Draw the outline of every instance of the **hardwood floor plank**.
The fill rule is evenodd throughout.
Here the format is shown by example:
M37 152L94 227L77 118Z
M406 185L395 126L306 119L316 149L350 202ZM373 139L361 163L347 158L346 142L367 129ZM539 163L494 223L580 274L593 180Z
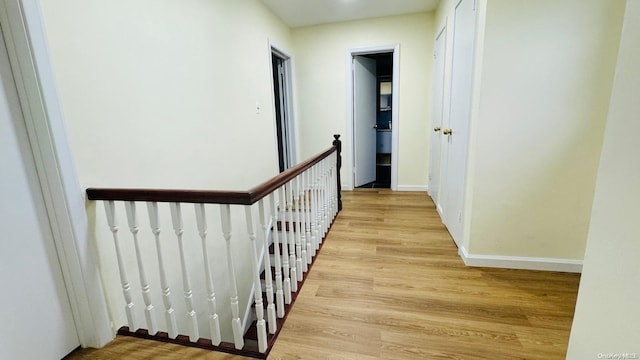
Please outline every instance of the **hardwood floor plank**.
M343 209L334 224L270 355L270 359L539 359L564 359L580 280L579 274L466 267L458 255L456 247L440 220L434 205L425 193L405 193L369 189L343 193ZM237 359L241 357L137 339L118 337L113 343L100 350L85 349L74 354L68 359L178 359L185 358L208 359Z

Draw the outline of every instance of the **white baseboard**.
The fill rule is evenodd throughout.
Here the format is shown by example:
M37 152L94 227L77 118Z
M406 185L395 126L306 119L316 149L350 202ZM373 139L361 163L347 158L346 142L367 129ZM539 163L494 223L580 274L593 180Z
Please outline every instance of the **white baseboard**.
M467 266L478 267L507 268L513 269L536 270L563 272L581 273L583 260L556 258L523 257L511 256L474 254L470 254L465 248L461 246L458 251L459 255Z
M428 190L428 186L426 185L398 185L397 190L398 191L406 191L423 192L427 192ZM348 185L342 185L341 190L344 191L353 191L354 189L352 186Z
M397 191L410 191L423 192L427 192L428 190L428 186L426 185L398 185L397 187Z

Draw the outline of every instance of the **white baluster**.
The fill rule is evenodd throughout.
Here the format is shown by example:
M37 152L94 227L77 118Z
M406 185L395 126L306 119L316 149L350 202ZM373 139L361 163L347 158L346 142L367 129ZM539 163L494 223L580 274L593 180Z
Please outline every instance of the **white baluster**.
M295 257L297 273L297 281L300 282L303 280L303 276L307 269L305 269L306 265L306 260L303 267L300 231L300 222L299 205L298 176L289 182L289 197L291 204L290 220L292 231L292 241L295 246Z
M170 338L175 339L178 335L177 326L175 316L175 312L172 306L170 295L172 294L168 284L164 262L161 248L160 233L158 210L158 206L156 202L147 202L148 215L152 231L155 237L160 279L162 290L163 301L165 308L165 317L168 329L168 334Z
M308 267L310 254L308 251L307 242L308 240L306 236L306 219L305 215L306 209L305 186L305 174L304 172L299 175L298 180L298 198L300 222L300 239L303 262L307 264L303 264L303 269L308 272Z
M303 179L303 197L304 201L303 212L305 227L305 232L307 255L307 263L311 264L312 260L315 255L314 247L312 246L313 242L311 228L311 201L309 181L310 175L310 170L306 170L302 175Z
M328 231L329 225L329 218L328 220L329 207L327 185L327 159L325 158L320 162L321 174L321 189L323 208L323 239Z
M184 296L187 308L187 312L186 314L190 321L190 332L189 337L190 341L195 342L199 339L199 329L197 323L197 318L193 303L193 293L192 293L185 253L183 239L183 226L180 203L171 203L170 206L174 231L178 239L180 260L181 264L182 277Z
M270 194L271 211L273 231L272 229L273 237L275 268L276 297L277 315L280 318L284 317L284 304L282 268L280 250L278 229L277 228L278 214L277 207L276 194L277 190Z
M266 324L264 318L264 311L261 286L260 281L260 270L256 245L256 236L252 210L250 206L245 206L245 216L248 235L251 242L252 253L252 268L254 280L254 294L255 308L257 320L256 325L258 345L259 352L264 353L267 348L267 343Z
M311 250L311 240L309 236L308 237L309 230L307 221L308 217L307 210L307 189L305 180L306 176L306 171L299 175L298 183L300 196L300 242L302 245L302 254L303 252L302 260L306 263L304 266L305 271L309 271L309 264L311 264L312 257Z
M322 196L322 172L321 163L316 164L317 172L317 188L318 206L319 204L318 213L318 228L319 234L318 238L321 244L324 239L324 202Z
M300 256L300 240L298 237L298 229L296 229L296 223L293 216L294 208L294 198L295 190L294 192L295 184L294 185L295 178L287 184L287 205L289 217L289 227L291 230L289 238L291 242L289 250L289 258L291 262L291 278L292 284L291 291L298 291L298 281L302 281L302 259Z
M280 196L281 218L282 241L281 240L282 248L283 274L284 278L283 282L284 288L285 303L290 304L292 300L291 295L295 280L295 276L292 275L293 281L290 277L291 271L291 267L295 266L295 261L290 265L289 248L289 235L286 229L286 214L287 210L286 205L286 192L284 186L277 190ZM295 275L295 271L292 273Z
M296 187L295 188L295 196L296 220L296 250L300 255L300 261L297 266L302 269L300 273L308 271L308 260L306 242L305 236L304 215L302 212L304 207L303 203L302 180L302 173L295 180Z
M135 312L134 314L135 307L132 301L131 288L123 261L122 255L117 235L118 229L115 213L115 205L114 201L106 201L104 202L107 221L111 232L112 232L116 253L121 283L126 304L125 307L125 311L129 326L129 330L133 332L137 330L135 322Z
M308 214L309 230L310 234L308 236L311 241L311 247L312 257L316 257L317 242L315 230L315 206L316 208L313 186L313 173L314 175L313 167L307 170L307 190L309 202Z
M239 316L239 311L237 285L231 249L231 224L230 205L226 204L221 204L220 209L222 230L226 245L228 272L230 282L229 286L230 296L230 302L232 314L232 326L235 348L239 350L244 347L244 343L243 334L241 326L241 322Z
M322 221L319 220L322 218L322 205L320 202L318 178L318 167L316 163L311 169L313 176L312 182L313 182L312 188L313 204L313 219L315 226L313 229L314 235L316 239L316 250L320 249L320 245L322 242L322 237L320 233L320 230L322 226Z
M290 259L291 267L291 272L292 292L298 292L298 281L302 281L302 274L301 266L298 266L298 261L297 259L300 252L296 253L296 232L293 211L294 213L293 200L293 179L285 186L285 197L287 204L287 221L290 231L288 231Z
M332 223L336 216L338 208L337 203L337 193L340 189L337 189L336 166L337 160L337 152L334 152L330 158L330 175L331 193L332 215Z
M153 335L157 333L157 325L155 313L155 309L151 301L150 286L147 279L138 238L138 231L139 231L136 207L135 201L125 201L125 208L129 227L133 237L134 245L138 266L139 274L142 290L142 294L145 304L145 315L149 334Z
M330 181L333 179L332 174L331 161L332 155L325 159L326 168L325 172L326 176L326 194L328 213L327 211L328 219L328 227L330 227L333 221L333 198L332 194L333 186L334 184Z
M201 238L202 250L203 255L205 276L208 294L207 299L209 310L209 326L211 334L211 340L213 345L218 346L221 341L221 337L219 321L219 317L217 313L217 307L214 286L209 257L207 244L206 240L207 236L207 225L206 220L205 205L201 203L195 204L196 219L198 231Z
M261 227L263 232L264 252L264 262L265 284L265 289L267 300L267 316L269 332L271 334L275 334L277 330L276 309L274 302L274 293L271 266L271 261L269 252L268 231L268 224L266 220L265 207L265 198L259 201L259 214Z
M321 188L323 201L323 228L324 230L323 235L323 239L326 234L329 228L329 212L330 210L328 198L328 182L327 157L321 161L322 179L322 184Z

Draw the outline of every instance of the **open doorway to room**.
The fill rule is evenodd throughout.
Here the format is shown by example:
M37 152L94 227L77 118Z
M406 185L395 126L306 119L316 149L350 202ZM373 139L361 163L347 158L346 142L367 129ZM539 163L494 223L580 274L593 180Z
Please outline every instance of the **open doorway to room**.
M290 57L283 52L271 46L272 70L273 78L275 119L276 127L276 133L278 152L279 171L282 172L296 164L293 121L293 112L291 94L291 72Z
M350 52L352 100L352 116L349 124L352 131L353 186L363 188L397 188L397 138L394 131L394 122L397 118L397 47L362 49Z

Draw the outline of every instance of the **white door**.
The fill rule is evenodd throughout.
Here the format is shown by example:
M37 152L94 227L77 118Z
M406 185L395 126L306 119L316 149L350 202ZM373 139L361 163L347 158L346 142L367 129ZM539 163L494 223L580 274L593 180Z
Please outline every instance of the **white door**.
M456 244L460 245L462 240L465 185L471 106L475 29L475 15L474 0L461 0L455 8L452 53L451 78L451 89L449 119L449 123L443 125L443 138L446 142L445 148L447 159L447 166L445 171L446 189L442 200L444 213L443 219Z
M354 56L354 163L354 188L375 181L376 177L376 109L377 103L376 98L377 88L376 64L375 60L360 56Z
M0 318L2 322L0 329L0 359L60 359L79 346L79 342L52 235L49 221L47 216L21 111L4 41L0 34L0 227L1 231L0 240Z
M438 35L435 42L434 59L434 79L433 88L431 146L429 178L429 193L441 215L442 215L442 209L439 196L441 177L442 135L441 136L442 128L445 68L446 28L443 28Z

